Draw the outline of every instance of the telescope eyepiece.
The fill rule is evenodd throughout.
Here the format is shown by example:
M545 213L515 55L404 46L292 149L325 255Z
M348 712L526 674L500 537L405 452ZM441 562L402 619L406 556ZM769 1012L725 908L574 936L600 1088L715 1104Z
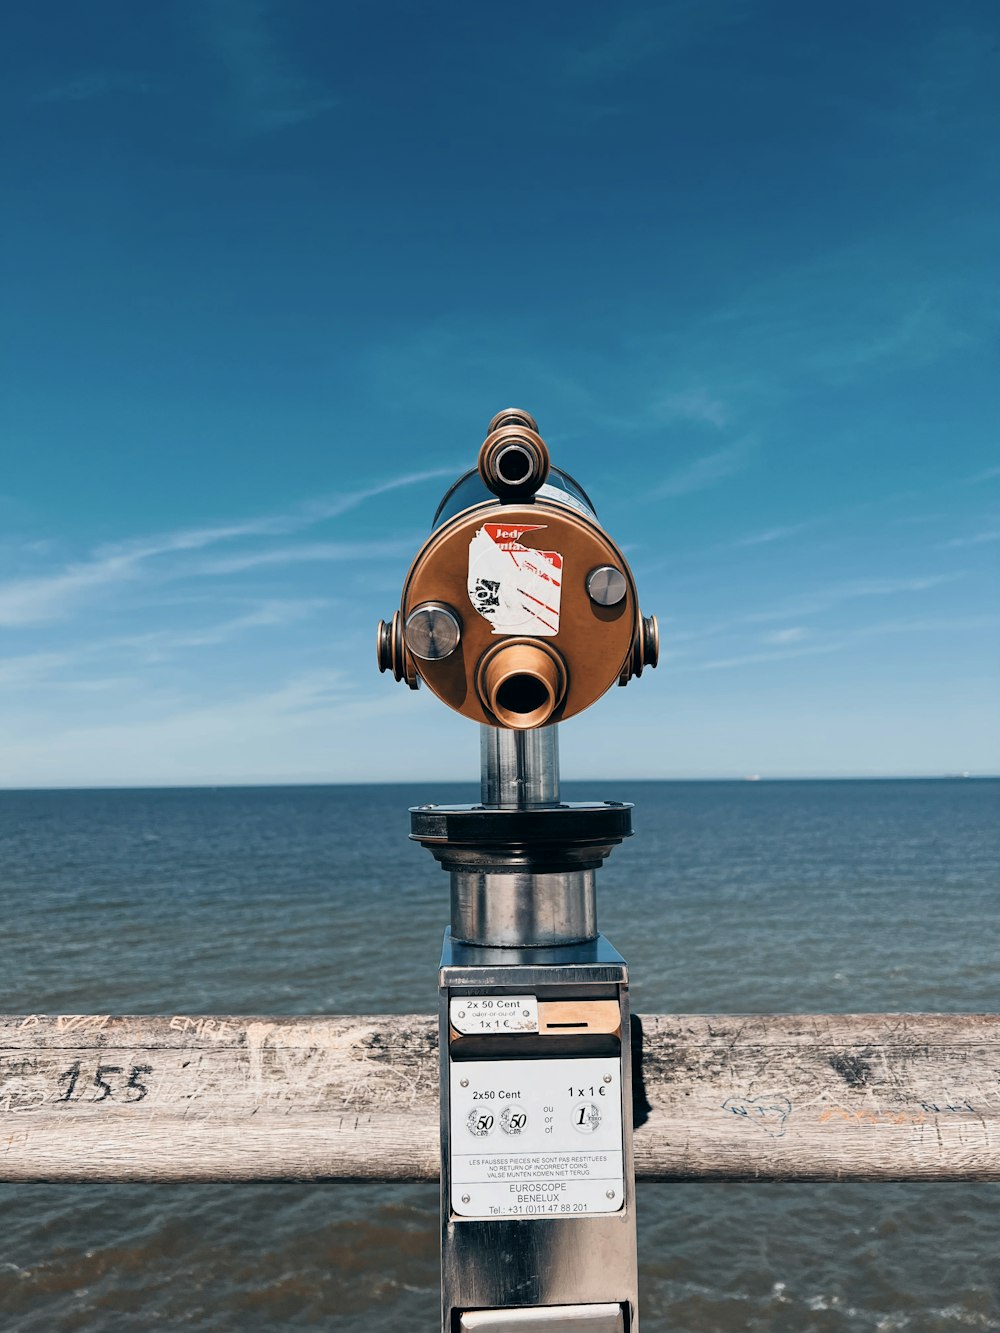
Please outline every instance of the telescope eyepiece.
M531 498L544 483L549 473L550 461L547 447L535 429L519 422L506 422L488 434L480 450L478 468L483 483L503 502L523 501ZM508 411L502 417L527 416Z
M496 414L490 422L487 431L487 435L506 426L519 426L524 427L538 434L538 424L531 414L521 409L513 408L507 408Z

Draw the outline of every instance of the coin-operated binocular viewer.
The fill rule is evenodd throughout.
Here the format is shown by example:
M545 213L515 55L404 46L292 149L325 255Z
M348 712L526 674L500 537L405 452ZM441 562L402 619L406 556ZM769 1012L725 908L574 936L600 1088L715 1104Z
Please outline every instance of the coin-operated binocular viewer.
M628 985L626 963L597 930L595 872L614 846L631 834L631 805L614 802L561 802L556 725L586 709L616 683L625 685L659 657L656 619L641 616L633 576L621 551L604 531L586 494L569 475L553 467L532 416L510 409L494 417L474 468L447 492L405 580L399 611L377 628L378 665L415 689L421 681L452 709L481 724L481 804L412 808L410 836L428 848L451 876L451 918L440 969L442 1144L442 1333L638 1333Z

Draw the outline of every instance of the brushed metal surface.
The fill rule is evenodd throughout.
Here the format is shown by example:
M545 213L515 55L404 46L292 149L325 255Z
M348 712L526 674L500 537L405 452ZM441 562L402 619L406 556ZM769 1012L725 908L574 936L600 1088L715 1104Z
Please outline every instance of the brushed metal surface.
M440 1024L442 1169L441 1178L442 1258L442 1332L453 1333L462 1312L543 1317L577 1307L609 1307L622 1316L623 1323L607 1325L608 1333L639 1333L631 1092L631 1043L622 1043L621 1057L624 1205L616 1214L548 1217L458 1217L452 1212L449 1000L466 988L479 995L493 986L511 995L534 991L546 1000L558 985L560 1000L607 999L611 988L621 1009L620 1031L630 1032L627 974L623 961L601 936L593 944L537 950L480 950L459 944L446 935L440 978ZM560 1324L508 1323L496 1323L497 1331L555 1333ZM568 1323L565 1333L606 1333L603 1325ZM465 1326L483 1333L490 1324ZM574 1057L568 1056L566 1072L571 1072ZM472 960L477 954L483 959L478 967Z
M546 873L522 871L469 870L451 870L451 932L456 940L483 947L515 948L566 945L594 939L597 933L595 870L581 870Z
M560 1307L505 1310L483 1310L462 1314L459 1325L460 1333L624 1333L625 1327L623 1309L618 1305L574 1305Z
M596 604L606 607L618 605L626 596L628 584L624 574L612 565L600 565L589 573L586 583L588 594Z
M461 623L454 609L440 602L426 602L409 613L405 627L405 644L415 656L423 660L436 661L446 658L457 648L461 638Z
M530 730L511 730L482 725L480 729L481 779L481 799L483 804L503 808L521 808L559 803L559 762L558 729L556 725Z

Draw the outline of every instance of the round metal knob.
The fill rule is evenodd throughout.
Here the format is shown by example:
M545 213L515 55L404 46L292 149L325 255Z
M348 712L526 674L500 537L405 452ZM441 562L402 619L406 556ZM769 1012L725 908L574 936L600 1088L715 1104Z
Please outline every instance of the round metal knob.
M655 669L659 661L660 643L660 637L657 617L655 616L643 617L642 630L642 656L643 664Z
M414 656L426 661L437 661L449 656L457 647L461 637L461 623L456 613L446 604L438 602L426 602L414 609L407 618L405 626L405 644Z
M419 687L419 680L412 657L403 641L403 634L399 611L395 611L390 622L380 620L377 627L376 642L377 661L380 672L391 671L395 680L406 683L410 689L415 690Z
M595 604L605 607L617 606L624 598L627 590L627 582L624 573L612 565L602 565L595 568L588 574L586 584L589 597Z

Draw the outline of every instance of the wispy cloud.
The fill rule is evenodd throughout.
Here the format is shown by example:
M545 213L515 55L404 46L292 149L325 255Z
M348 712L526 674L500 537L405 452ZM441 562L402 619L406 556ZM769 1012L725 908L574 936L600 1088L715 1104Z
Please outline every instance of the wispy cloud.
M726 658L714 659L698 664L699 669L711 671L722 670L809 656L826 655L840 650L846 645L838 641L786 650L763 651Z
M695 645L737 634L745 634L748 626L763 626L771 622L818 615L857 598L907 596L946 586L963 577L962 572L906 579L875 578L838 583L817 588L788 599L778 606L747 612L687 630L671 622L665 637L670 651L675 644ZM779 629L760 632L763 643L780 646L816 637L822 629L795 625L787 625ZM906 626L913 629L928 622L911 619L882 622L884 626ZM839 624L834 631L840 637L848 633L856 636L861 630L846 630Z
M769 610L749 613L740 618L743 623L757 623L822 613L842 603L858 599L920 593L949 584L963 577L962 572L907 578L873 578L845 581L788 599L783 605Z
M331 606L330 599L322 598L303 599L274 599L263 602L252 611L196 629L180 630L173 629L157 630L138 635L120 636L101 644L91 645L89 651L106 651L123 647L134 647L158 656L184 649L221 645L250 630L292 624Z
M971 547L1000 541L1000 529L990 529L970 536L953 538L941 544L946 548L956 548Z
M328 608L332 604L329 598L304 598L300 599L269 599L240 615L194 627L176 627L82 642L58 651L28 653L0 659L0 690L34 690L47 686L63 689L98 689L103 678L87 674L100 666L106 671L109 659L119 665L137 662L148 663L162 661L181 651L225 644L256 629L290 625Z
M254 568L313 562L360 562L412 553L418 543L411 538L397 541L373 542L310 543L242 554L209 561L200 566L199 572L210 575L222 575L242 572Z
M278 40L274 29L282 10L261 0L209 0L200 10L210 45L225 70L229 96L228 111L233 128L248 134L274 133L316 118L331 110L340 101L321 82L305 73Z
M369 746L378 717L412 713L412 699L397 690L382 691L375 697L360 697L351 677L332 669L293 673L273 689L233 688L211 699L202 691L196 699L152 697L145 691L129 697L112 714L102 708L94 721L67 720L46 710L34 715L23 709L14 720L0 752L0 786L49 784L53 781L49 755L58 753L58 782L65 784L200 782L351 779L363 748Z
M873 319L874 331L861 334L859 330L840 342L818 347L806 356L805 365L826 374L836 382L853 379L856 375L884 362L899 363L918 367L932 362L967 345L973 339L973 332L957 313L940 297L928 296L916 304L889 314L881 320Z
M924 617L897 618L854 627L842 627L835 633L798 647L787 646L801 641L808 633L802 629L791 629L764 636L764 642L775 646L766 650L698 661L690 657L679 669L686 671L729 669L812 656L822 656L858 648L864 641L886 635L933 635L937 637L967 633L976 633L1000 627L1000 615L983 614L963 617Z
M778 645L789 644L800 640L807 636L807 630L802 627L788 627L783 629L772 631L763 636L765 642Z
M681 466L667 476L650 494L650 498L665 498L678 497L710 488L745 470L751 463L754 452L754 443L748 438L702 455Z
M74 660L73 654L62 652L40 652L20 655L5 659L0 659L0 689L16 689L25 686L34 686L53 672L62 669Z
M454 467L406 473L369 487L310 502L289 513L265 516L231 524L191 529L99 547L87 558L45 575L15 579L0 584L0 626L10 627L44 623L62 618L78 609L82 599L111 586L121 585L139 577L149 562L168 555L190 552L247 537L285 535L344 514L381 495L444 476L455 476ZM268 563L257 553L242 567L249 568L255 563Z
M653 411L657 418L665 422L680 420L722 429L730 422L732 415L730 408L718 395L701 387L668 394L656 401Z
M657 61L661 68L665 54L677 61L696 42L716 31L718 27L741 19L746 8L742 0L732 0L724 5L713 4L708 0L663 0L647 8L632 8L619 15L611 8L597 9L596 14L613 16L604 32L588 43L569 44L565 49L560 73L569 84L589 85L614 79Z
M751 547L773 543L796 535L812 527L822 520L807 520L792 524L776 526L735 540L730 545L737 548Z
M147 76L138 73L108 69L93 69L81 72L69 79L46 86L34 95L33 101L39 104L64 103L83 103L123 95L144 95L150 90Z
M80 597L113 583L119 583L134 576L142 557L121 554L73 564L58 573L14 580L0 585L0 625L9 627L42 623L58 618L79 602Z

